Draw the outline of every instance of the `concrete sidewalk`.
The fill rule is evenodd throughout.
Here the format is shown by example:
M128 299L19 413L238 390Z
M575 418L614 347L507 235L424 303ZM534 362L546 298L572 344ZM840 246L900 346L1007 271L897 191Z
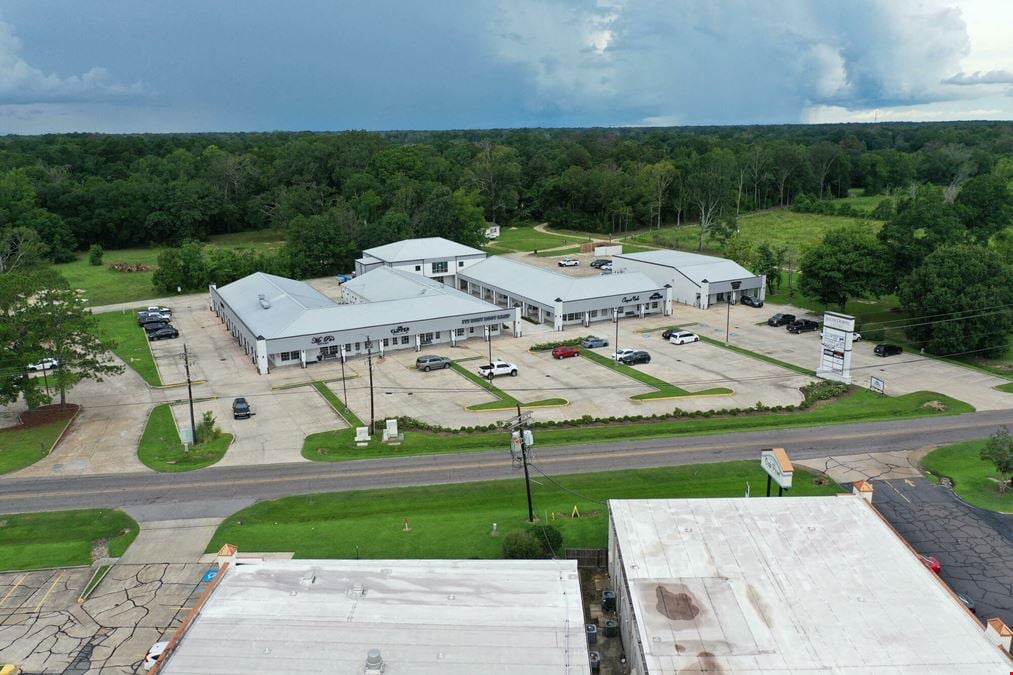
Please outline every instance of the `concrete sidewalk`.
M140 533L119 562L121 564L179 563L195 563L200 559L223 517L176 520L140 522Z

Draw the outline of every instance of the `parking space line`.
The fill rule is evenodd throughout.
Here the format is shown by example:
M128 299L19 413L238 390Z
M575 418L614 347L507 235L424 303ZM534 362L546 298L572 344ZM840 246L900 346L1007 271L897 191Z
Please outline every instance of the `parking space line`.
M4 596L0 601L0 608L2 608L10 597L23 582L27 577L29 573L25 573L16 581L14 585Z
M55 579L52 584L46 592L34 610L34 612L39 612L43 605L64 575L64 572L60 572Z
M903 499L910 504L912 503L910 499L894 486L890 480L881 481L879 482L884 482L888 485Z

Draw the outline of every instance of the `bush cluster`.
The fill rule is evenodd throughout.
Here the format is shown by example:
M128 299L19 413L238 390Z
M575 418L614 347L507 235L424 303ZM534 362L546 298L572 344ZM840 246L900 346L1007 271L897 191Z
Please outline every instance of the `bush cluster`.
M564 346L579 346L582 340L584 340L586 336L581 336L571 339L563 340L551 342L535 344L529 349L532 351L549 351L557 347Z
M870 214L855 208L847 203L839 203L831 199L819 199L802 193L794 201L791 210L800 213L810 213L822 215L851 217L856 218L869 218Z

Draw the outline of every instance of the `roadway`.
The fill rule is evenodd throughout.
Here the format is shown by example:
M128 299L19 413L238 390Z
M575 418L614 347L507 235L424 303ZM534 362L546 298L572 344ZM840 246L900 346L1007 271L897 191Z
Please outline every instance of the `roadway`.
M213 467L195 472L171 474L140 473L32 478L0 477L0 513L17 513L63 509L124 507L137 518L140 513L145 520L198 518L226 515L255 501L296 494L515 478L519 473L512 468L507 448L495 451L413 456L332 463L307 462L235 467ZM536 448L534 464L548 475L677 465L758 458L760 447L785 447L795 460L916 449L987 436L999 425L1013 425L1013 409L894 421L668 438Z

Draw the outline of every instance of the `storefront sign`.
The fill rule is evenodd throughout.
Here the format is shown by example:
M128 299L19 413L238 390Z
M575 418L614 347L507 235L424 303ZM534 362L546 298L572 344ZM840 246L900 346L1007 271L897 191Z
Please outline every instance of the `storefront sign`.
M640 301L640 295L635 295L633 296L623 297L621 301L623 304L627 304Z
M464 325L494 321L500 321L510 319L513 317L513 313L503 313L505 314L492 315L480 317L462 319L460 324Z
M335 341L335 337L331 335L325 336L316 336L311 339L311 343L316 345L320 345L329 343Z
M390 330L391 335L396 335L405 334L409 332L410 328L406 326L400 325L395 328Z
M793 467L787 454L783 448L774 448L761 450L761 466L775 482L779 486L784 489L790 489L792 484Z
M659 292L656 292L649 296L649 300L658 300L664 298L663 294Z

